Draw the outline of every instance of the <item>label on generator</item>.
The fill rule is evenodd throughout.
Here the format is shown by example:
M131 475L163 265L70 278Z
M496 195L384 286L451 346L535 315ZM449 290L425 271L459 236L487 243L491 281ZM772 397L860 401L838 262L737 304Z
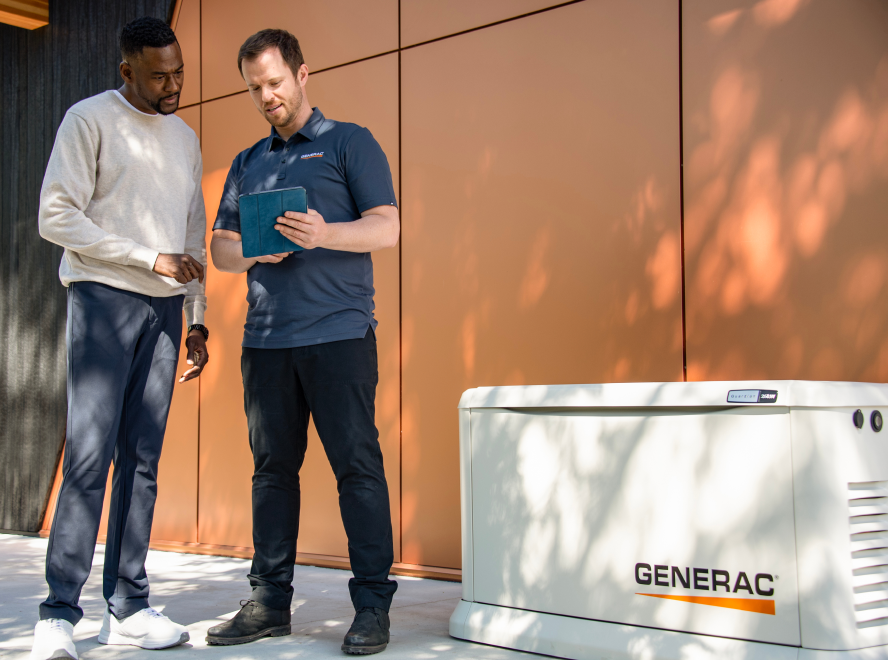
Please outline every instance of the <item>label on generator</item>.
M727 397L727 403L776 403L778 392L774 390L768 390L750 389L748 390L730 390Z

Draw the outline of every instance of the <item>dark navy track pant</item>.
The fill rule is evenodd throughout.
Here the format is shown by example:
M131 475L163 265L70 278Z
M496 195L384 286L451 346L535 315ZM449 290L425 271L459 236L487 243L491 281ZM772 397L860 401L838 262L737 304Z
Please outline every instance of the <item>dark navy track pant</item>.
M156 496L157 471L175 378L182 327L183 296L151 297L92 282L75 282L68 287L66 332L68 412L63 475L46 558L46 579L51 593L40 607L40 619L61 618L76 624L84 614L77 601L89 575L97 538L109 466L114 463L102 592L113 614L122 619L148 606L148 582L144 564L147 553Z

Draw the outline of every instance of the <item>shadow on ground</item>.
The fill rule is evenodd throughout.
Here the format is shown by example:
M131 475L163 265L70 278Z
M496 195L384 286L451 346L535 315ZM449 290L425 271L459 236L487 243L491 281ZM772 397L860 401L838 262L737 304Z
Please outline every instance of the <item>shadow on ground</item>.
M204 641L207 628L231 616L239 607L239 601L250 596L247 578L249 560L149 551L146 567L151 583L151 604L174 620L189 627L191 643L161 652L125 647L108 647L97 644L104 604L101 594L101 576L105 546L99 546L94 557L93 571L80 599L85 615L74 631L80 657L131 660L173 660L173 656L183 660L198 653L207 658L266 658L273 659L346 657L339 649L354 612L347 594L348 571L299 566L295 569L292 635L234 647L208 647ZM391 643L383 657L423 660L477 658L496 660L529 655L464 642L449 637L448 622L462 592L460 584L398 576L399 586L391 614L393 629ZM24 660L29 653L38 606L48 591L43 576L47 540L43 539L0 534L0 656L5 660Z

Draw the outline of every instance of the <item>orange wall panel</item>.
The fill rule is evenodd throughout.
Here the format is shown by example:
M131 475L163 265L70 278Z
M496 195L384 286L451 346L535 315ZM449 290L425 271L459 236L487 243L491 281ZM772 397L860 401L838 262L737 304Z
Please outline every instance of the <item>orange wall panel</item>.
M866 0L840 2L734 1L687 0L683 3L684 133L688 378L692 379L785 378L888 381L888 224L884 223L888 199L888 4Z
M183 87L180 97L180 106L186 106L199 103L201 99L200 91L201 85L200 32L201 20L201 0L182 0L177 21L174 29L181 48L185 67L185 78Z
M246 277L217 271L211 262L208 269L207 286L208 305L206 323L211 333L209 345L210 359L201 378L200 475L199 542L236 546L252 546L251 495L252 457L249 446L240 367L241 346L246 309ZM202 149L204 169L203 189L208 218L208 244L228 170L233 159L239 152L269 134L270 127L258 113L247 93L202 104Z
M561 4L564 0L485 0L481 2L473 0L449 0L445 2L438 0L401 0L401 43L402 47L420 43L525 14L556 5Z
M494 385L682 379L678 58L678 7L670 0L600 0L565 7L409 50L402 53L402 294L403 426L402 467L402 562L458 568L460 555L457 402L465 388Z
M170 410L158 474L158 492L151 540L197 542L198 449L199 397L200 387L199 378L185 383L176 383ZM180 110L177 114L200 136L200 105ZM183 334L177 370L177 380L189 367L186 362L187 352L185 345L187 330L183 325ZM186 0L182 10L185 11L190 0Z
M207 0L202 9L202 46L203 62L202 99L208 100L243 90L245 85L237 68L237 52L246 38L264 28L279 28L288 30L298 38L308 67L313 71L354 61L398 48L398 0L274 0L246 5L238 0Z
M186 363L185 328L184 329L177 370L177 380L174 390L158 472L158 489L152 533L152 540L197 542L197 506L198 418L200 378L179 384L178 379L190 366Z

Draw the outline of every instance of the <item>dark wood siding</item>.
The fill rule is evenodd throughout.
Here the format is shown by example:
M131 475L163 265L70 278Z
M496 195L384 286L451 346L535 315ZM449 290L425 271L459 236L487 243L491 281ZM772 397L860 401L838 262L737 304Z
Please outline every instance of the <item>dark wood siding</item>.
M30 532L39 530L64 437L66 412L65 291L57 276L62 249L40 238L37 229L38 195L57 129L67 109L79 100L120 85L116 43L118 30L127 22L145 14L168 20L173 0L63 0L50 2L50 25L33 31L0 24L0 187L0 529Z

